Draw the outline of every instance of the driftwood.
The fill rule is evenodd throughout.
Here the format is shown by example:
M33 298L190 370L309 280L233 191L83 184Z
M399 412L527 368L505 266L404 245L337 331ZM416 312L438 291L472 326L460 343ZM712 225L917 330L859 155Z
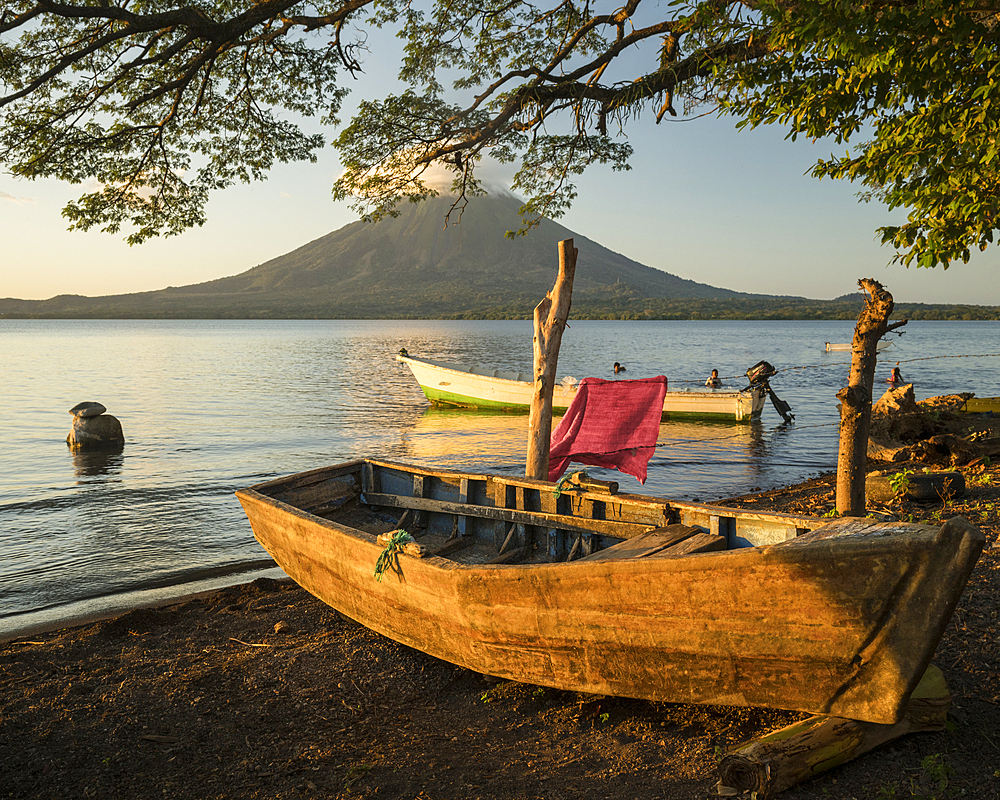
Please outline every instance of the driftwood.
M871 430L867 450L869 459L890 462L917 461L933 465L956 467L966 464L984 456L994 457L1000 453L1000 439L990 438L971 439L957 433L968 429L969 418L960 411L966 401L974 396L969 392L915 401L912 384L887 390L872 408Z
M571 238L559 242L559 271L554 287L534 310L533 365L533 391L530 412L525 477L547 480L549 468L549 451L552 426L552 395L557 373L557 363L562 334L567 322L571 306L573 281L575 274L577 251Z
M985 456L992 458L1000 455L1000 439L986 439L973 441L968 438L944 432L910 444L881 440L870 440L868 450L869 458L890 462L915 461L938 466L959 467L970 463Z
M720 762L720 794L728 787L737 792L752 791L762 800L908 733L943 730L951 703L951 696L942 672L936 666L930 665L912 695L903 719L895 724L883 725L833 717L814 716L740 746Z
M944 429L939 424L942 409L935 406L931 414L917 402L912 383L890 388L873 404L870 431L871 438L883 440L897 440L903 442L912 442L940 432Z
M866 493L869 500L886 503L899 499L903 499L915 502L945 502L964 495L966 487L964 476L959 472L952 471L940 472L917 472L907 471L900 473L871 473L867 479Z

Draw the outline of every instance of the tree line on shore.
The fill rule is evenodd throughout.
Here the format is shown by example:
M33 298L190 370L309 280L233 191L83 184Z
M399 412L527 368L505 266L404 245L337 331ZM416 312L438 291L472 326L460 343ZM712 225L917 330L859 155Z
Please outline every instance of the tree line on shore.
M118 303L46 306L46 301L0 301L0 317L11 319L394 319L531 319L537 299L520 298L504 301L493 298L478 301L450 303L447 297L404 304L352 303L321 301L309 304L279 298L247 300L234 297L213 302L148 304ZM794 298L746 299L682 299L660 298L596 300L584 297L574 300L570 319L627 320L856 320L859 305L852 300L823 301ZM1000 306L897 303L893 315L893 319L930 320L1000 320Z
M774 298L777 302L761 300L720 300L659 298L621 302L604 303L589 301L574 302L570 319L648 320L856 320L859 307L854 302L787 299ZM1000 320L1000 306L989 306L898 303L893 314L893 319L932 320L942 321L949 320ZM452 314L448 318L463 319L531 319L532 308L524 304L512 304L480 312Z

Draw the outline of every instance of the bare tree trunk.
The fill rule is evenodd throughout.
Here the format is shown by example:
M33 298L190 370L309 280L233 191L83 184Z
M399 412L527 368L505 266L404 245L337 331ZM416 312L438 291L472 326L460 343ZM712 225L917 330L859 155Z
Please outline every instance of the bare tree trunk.
M552 399L562 334L566 324L571 306L572 290L578 250L574 248L572 238L559 242L559 272L553 288L534 310L533 363L534 387L530 411L526 467L526 477L547 480L549 468L549 452L552 424Z
M906 320L889 323L888 319L894 307L893 297L875 279L859 279L859 285L866 294L864 307L858 319L853 339L851 372L848 387L840 390L836 396L841 402L841 415L836 494L836 509L842 516L863 516L865 512L865 488L868 438L870 429L874 376L877 360L877 342L887 332L906 324Z

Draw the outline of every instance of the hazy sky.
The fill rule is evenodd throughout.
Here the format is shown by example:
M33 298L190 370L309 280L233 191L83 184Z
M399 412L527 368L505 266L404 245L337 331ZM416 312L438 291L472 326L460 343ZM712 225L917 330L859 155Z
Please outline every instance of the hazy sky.
M635 152L630 173L594 170L579 179L576 205L559 221L574 231L642 263L696 281L739 291L828 299L857 290L857 278L872 277L882 282L899 302L1000 304L999 252L995 247L945 271L889 266L893 251L877 244L875 228L905 218L900 211L890 215L882 205L859 203L852 184L816 180L804 174L818 157L830 155L830 145L785 141L782 129L737 133L734 120L710 117L655 125L651 115L627 129ZM22 182L0 172L0 297L43 299L59 294L105 295L180 286L237 274L337 229L357 219L345 204L332 202L330 189L340 167L331 148L317 164L280 165L265 183L235 187L212 196L205 227L130 248L119 237L98 233L69 233L59 210L82 189L50 181ZM392 78L369 66L369 76L356 85L363 91L374 85L381 96Z

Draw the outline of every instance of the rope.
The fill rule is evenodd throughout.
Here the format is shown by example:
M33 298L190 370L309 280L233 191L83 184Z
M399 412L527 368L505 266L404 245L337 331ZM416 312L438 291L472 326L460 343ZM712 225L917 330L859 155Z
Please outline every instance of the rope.
M657 442L654 447L664 447L720 441L733 438L742 438L746 436L746 430L726 436L687 439L679 439L668 442ZM820 423L807 426L795 425L795 430L798 431L816 428L839 426L840 422L833 422L831 423Z
M578 474L583 479L589 477L586 471L574 471L574 472L564 476L557 482L555 490L553 491L553 495L556 499L560 497L567 482L571 480L573 476ZM601 455L608 455L606 454L598 454Z
M1000 353L984 353L982 354L963 354L930 356L905 359L896 358L892 355L883 356L878 359L883 362L888 362L890 361L902 364L929 360L963 358L983 358L1000 357ZM849 361L836 361L823 364L806 365L786 368L781 370L777 370L777 373L808 369L813 369L827 367L837 367L844 366L850 363Z
M376 561L374 576L380 583L385 572L388 571L393 564L395 552L400 551L405 544L413 541L412 536L402 529L393 532L391 537L385 548Z
M907 363L930 360L954 358L979 358L1000 357L1000 353L988 353L986 354L969 354L947 355L934 356L905 359L894 359L891 356L882 360L895 361L899 363Z
M931 356L906 359L895 358L892 354L881 356L877 360L884 362L890 361L903 364L929 360L963 358L985 358L1000 357L1000 353L984 353L980 354L964 354ZM801 370L840 367L850 364L849 360L829 361L823 363L788 367L776 370L775 375L783 373ZM704 381L696 380L671 380L669 385L702 385ZM725 381L742 381L746 379L746 374L723 376L719 379Z
M704 443L712 443L734 438L744 438L748 432L744 430L725 436L685 439L678 439L667 442L658 442L648 447L659 448ZM623 452L639 450L644 448L635 446L610 451L594 452L578 455L608 456ZM841 423L837 422L819 423L807 426L798 425L794 426L796 431L828 427L839 427ZM557 485L554 496L558 497L563 485L571 476L564 476ZM584 471L584 477L588 477Z
M699 438L691 439L680 439L667 442L658 442L651 446L658 448L721 441L733 438L740 438L746 435L745 430L727 436ZM883 361L892 361L902 364L928 360L958 358L983 358L1000 357L1000 353L985 353L983 354L965 354L932 356L907 359L897 359L890 356ZM819 369L833 367L842 367L851 363L847 361L838 361L819 364L805 365L777 370L776 374L808 369ZM823 423L807 426L795 425L796 432L813 428L839 427L842 423L838 420L837 422ZM553 494L557 499L560 495L565 483L573 476L567 475L560 479ZM602 456L608 456L638 448L631 447L605 452L590 453L587 455ZM701 384L701 381L672 381L671 384ZM745 375L725 376L721 380L745 379ZM583 477L588 477L584 471Z

